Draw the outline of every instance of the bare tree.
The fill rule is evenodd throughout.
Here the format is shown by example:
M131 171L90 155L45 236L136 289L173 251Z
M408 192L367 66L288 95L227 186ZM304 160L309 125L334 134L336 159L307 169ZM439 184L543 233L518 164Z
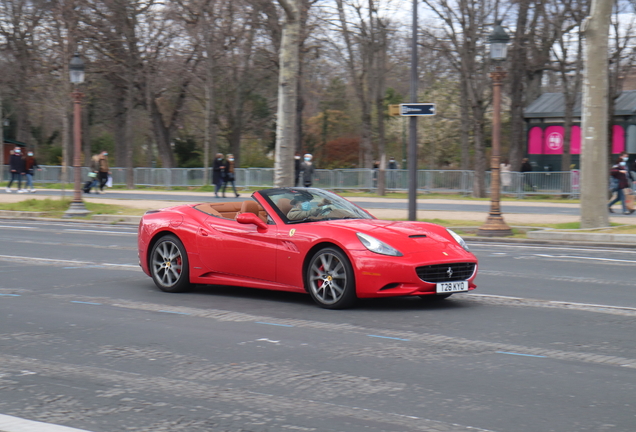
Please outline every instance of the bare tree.
M294 186L294 175L293 154L296 144L296 132L297 100L299 64L300 18L300 7L299 0L277 0L285 12L285 18L282 30L281 46L280 50L278 100L274 177L274 185L279 187L284 186Z
M606 205L607 199L607 189L608 167L603 161L607 160L607 133L608 113L607 109L608 99L608 40L613 2L606 0L592 0L590 14L581 27L585 37L585 51L586 65L584 76L582 110L582 143L581 166L582 170L581 187L581 228L594 228L607 226L609 222Z

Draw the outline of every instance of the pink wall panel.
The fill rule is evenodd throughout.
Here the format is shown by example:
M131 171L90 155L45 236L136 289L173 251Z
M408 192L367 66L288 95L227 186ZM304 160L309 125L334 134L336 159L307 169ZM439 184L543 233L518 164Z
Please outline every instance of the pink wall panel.
M618 125L613 125L612 154L618 154L625 150L625 136L623 127Z
M542 154L542 148L543 132L540 127L532 127L529 133L528 140L528 154Z
M581 148L581 130L579 126L572 126L571 131L571 146L570 153L573 154L580 154Z
M543 139L543 154L550 155L562 154L563 148L563 138L564 128L561 126L550 126L545 129Z

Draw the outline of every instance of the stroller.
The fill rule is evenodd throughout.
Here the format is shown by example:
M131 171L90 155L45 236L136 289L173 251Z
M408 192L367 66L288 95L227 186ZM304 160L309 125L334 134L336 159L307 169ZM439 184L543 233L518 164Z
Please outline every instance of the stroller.
M84 193L90 193L90 190L97 185L97 173L93 172L89 172L88 175L89 179L85 184L83 188Z

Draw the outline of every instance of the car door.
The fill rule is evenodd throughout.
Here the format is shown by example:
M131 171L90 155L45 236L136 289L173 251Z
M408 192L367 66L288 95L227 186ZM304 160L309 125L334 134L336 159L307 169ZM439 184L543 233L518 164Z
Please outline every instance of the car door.
M210 216L204 221L197 234L198 249L203 262L210 271L243 277L271 281L276 281L276 261L278 242L276 225L270 224L266 230L258 230L257 226L252 224L240 224L233 220Z

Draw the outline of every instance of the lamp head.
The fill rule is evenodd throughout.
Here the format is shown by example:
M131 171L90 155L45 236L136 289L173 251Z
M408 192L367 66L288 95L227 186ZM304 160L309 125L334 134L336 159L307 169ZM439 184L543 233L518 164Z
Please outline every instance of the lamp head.
M69 67L70 75L70 79L71 83L76 84L80 84L84 82L85 76L84 67L84 63L80 57L79 53L76 52L71 60Z
M491 46L490 52L490 56L492 60L498 61L502 61L506 59L507 51L507 45L510 39L510 37L506 32L501 25L501 21L497 21L494 27L493 32L489 35L488 39Z

